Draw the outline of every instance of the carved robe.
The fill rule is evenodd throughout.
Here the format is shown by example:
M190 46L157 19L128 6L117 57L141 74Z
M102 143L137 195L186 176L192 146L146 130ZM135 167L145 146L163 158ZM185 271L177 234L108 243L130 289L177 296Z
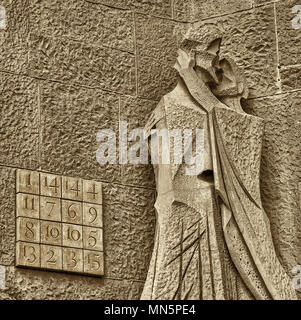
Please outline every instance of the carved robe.
M185 300L190 299L295 299L296 295L291 285L290 279L279 262L273 244L269 221L263 209L260 196L259 179L263 122L260 118L232 110L225 105L220 104L209 112L204 111L186 88L185 83L181 82L175 89L161 100L146 127L149 132L151 128L184 129L193 129L197 128L205 130L205 150L211 153L214 182L203 179L202 174L195 176L186 176L185 171L186 164L154 165L158 195L155 206L157 214L157 224L154 249L147 278L141 299ZM204 172L209 169L205 165ZM171 147L171 159L173 151Z

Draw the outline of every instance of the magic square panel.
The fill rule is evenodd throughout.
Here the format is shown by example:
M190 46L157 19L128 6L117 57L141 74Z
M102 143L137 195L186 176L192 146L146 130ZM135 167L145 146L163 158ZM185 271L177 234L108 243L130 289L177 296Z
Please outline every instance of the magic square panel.
M102 276L104 272L103 225L102 204L102 184L96 181L84 180L77 178L54 175L25 170L17 170L16 199L17 206L16 215L16 266L35 268L54 271L60 271L98 276Z

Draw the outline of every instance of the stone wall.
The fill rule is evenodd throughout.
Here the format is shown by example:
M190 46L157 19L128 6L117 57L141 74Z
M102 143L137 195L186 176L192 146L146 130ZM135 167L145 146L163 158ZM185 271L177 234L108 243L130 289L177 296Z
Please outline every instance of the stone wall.
M301 179L300 147L301 119L300 103L301 91L299 45L301 41L301 30L293 30L291 24L291 8L297 1L232 0L227 2L219 0L143 0L5 0L0 2L7 10L7 29L0 32L0 263L6 270L6 289L0 289L0 299L138 299L145 280L153 244L155 217L153 206L155 197L154 179L151 167L110 165L102 167L96 161L95 153L97 149L96 134L98 130L111 128L117 132L119 120L127 120L131 128L142 127L160 98L172 88L176 81L176 74L172 67L176 56L176 49L186 29L201 22L216 24L224 33L222 53L228 54L245 69L251 96L245 104L246 111L264 118L266 122L262 164L262 191L264 206L270 218L277 251L288 272L301 260L298 254L301 232L298 183ZM89 277L15 268L15 176L17 167L101 181L104 183L104 223L105 275L102 279Z

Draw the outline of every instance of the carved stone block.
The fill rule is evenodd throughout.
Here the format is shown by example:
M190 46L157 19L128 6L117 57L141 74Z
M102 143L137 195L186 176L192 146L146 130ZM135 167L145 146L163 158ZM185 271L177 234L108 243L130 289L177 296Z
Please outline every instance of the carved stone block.
M80 202L64 200L62 202L62 221L68 223L78 224L82 224L82 203Z
M62 224L57 222L41 221L41 243L45 244L58 245L62 245Z
M63 224L63 246L75 248L83 248L83 227L78 225L67 224Z
M102 242L103 237L102 233L102 229L99 228L83 227L83 241L84 249L100 251L103 251L103 240Z
M63 177L62 180L62 197L66 199L82 201L83 197L82 186L82 180L77 178L67 177Z
M61 200L57 198L40 196L40 218L43 220L58 221L59 223L62 219L61 218Z
M61 197L62 192L61 189L61 177L56 175L40 173L40 181L41 195L46 196L57 197Z
M17 183L16 187L17 193L20 192L34 194L39 194L39 188L40 190L39 183L39 174L40 173L26 170L17 170Z
M17 176L16 197L17 206L16 215L16 266L36 268L57 271L62 271L100 276L104 274L103 255L102 184L98 182L85 180L83 185L81 178L72 178L55 175L24 170L18 170Z
M62 248L60 247L55 246L41 245L41 267L44 268L56 270L61 270L62 268Z
M98 275L100 276L104 274L104 257L103 252L99 252L93 251L84 250L84 272L88 274Z
M101 182L93 181L83 180L83 201L96 204L102 204L102 184Z
M83 224L88 226L95 227L103 227L103 226L102 205L91 204L89 203L84 203L83 206Z
M39 219L39 196L27 194L19 193L17 195L17 217L25 217Z
M65 271L83 273L84 269L83 268L83 250L79 249L69 248L63 248L63 268Z
M19 266L35 267L38 268L40 267L40 246L41 245L37 244L22 242L17 242L16 247L16 265Z
M18 219L17 217L17 241L21 241L39 243L40 241L40 221L35 219L19 217Z

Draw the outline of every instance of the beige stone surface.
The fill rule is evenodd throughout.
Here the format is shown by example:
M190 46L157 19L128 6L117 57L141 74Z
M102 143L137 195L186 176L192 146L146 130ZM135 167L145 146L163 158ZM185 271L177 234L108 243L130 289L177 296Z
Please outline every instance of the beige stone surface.
M40 246L39 244L22 242L17 242L16 247L16 266L20 266L35 267L39 268L41 265L41 257Z
M300 180L300 145L297 140L300 135L299 106L300 95L298 92L291 95L286 94L275 97L249 101L246 110L250 113L261 117L265 119L265 131L263 143L263 153L261 169L262 198L264 206L270 218L273 235L276 248L288 272L297 264L300 262L299 250L300 228L299 229L300 209L298 203L297 186Z
M62 224L57 222L41 221L40 224L40 231L41 233L40 238L40 242L43 244L47 244L61 246L62 244ZM44 252L42 250L42 257Z
M300 47L301 41L300 29L294 29L292 26L292 20L297 15L292 12L292 8L296 5L300 5L300 2L295 0L286 0L278 2L276 5L277 19L277 27L279 46L279 57L281 66L286 66L293 65L301 63L299 47Z
M65 224L64 222L62 231L63 235L63 246L77 248L83 248L83 227L78 225L69 224Z
M82 180L77 178L67 177L63 177L62 180L62 198L73 200L82 201L83 197L83 191Z
M147 120L147 119L150 114L154 109L156 107L156 103L150 100L128 97L122 97L120 104L120 120L128 122L128 131L132 130L136 128L142 128ZM136 165L129 164L121 166L122 179L122 183L130 185L142 186L152 188L155 186L154 173L151 165ZM128 142L128 148L130 148L133 143Z
M98 205L86 203L84 203L83 206L83 224L87 226L95 227L99 227L102 228L103 226L103 209L102 205Z
M296 263L301 264L300 202L298 203L298 184L301 180L300 163L300 113L299 98L300 80L298 47L300 32L290 28L292 16L291 7L298 1L288 0L217 1L123 0L98 0L88 1L66 0L2 0L7 12L7 30L0 30L0 44L3 49L0 53L0 106L0 264L7 267L7 289L0 292L0 299L140 299L151 256L155 226L154 202L156 193L152 166L112 165L100 166L94 157L97 150L96 135L99 129L109 128L118 132L118 120L127 120L131 128L142 127L160 99L177 84L177 75L173 68L179 43L190 23L205 20L221 29L224 38L222 53L233 58L238 65L244 68L252 98L265 97L248 101L246 111L264 119L266 132L263 138L261 173L261 189L263 205L270 219L274 242L281 261L288 273ZM37 169L52 175L64 175L103 183L104 269L104 278L98 278L44 271L15 268L16 254L16 218L17 212L16 181L16 169ZM66 272L72 272L72 251L64 258L64 250L77 250L64 248L62 262ZM47 205L46 198L41 197L41 214L51 220L46 211L51 210L52 203ZM55 222L60 222L58 206L54 205ZM79 255L79 268L83 270ZM30 250L25 253L32 258Z
M17 217L25 217L39 219L40 215L40 203L39 205L40 200L38 196L37 195L33 195L18 193L16 197L17 199Z
M40 194L44 196L52 197L56 197L60 198L62 195L62 184L61 177L59 176L49 174L41 173L40 174Z
M82 273L84 272L83 257L83 250L71 248L63 248L63 270L66 271L73 272Z
M100 276L104 275L104 256L103 252L99 252L93 251L84 250L84 272L88 274L98 275Z
M249 94L243 70L239 69L231 58L220 55L220 48L223 38L221 30L213 26L196 25L189 30L179 50L175 68L180 76L177 86L169 93L163 97L145 125L149 138L153 139L154 133L150 129L204 129L204 150L200 151L204 162L197 172L187 173L189 166L186 162L178 164L153 163L156 180L157 197L155 205L157 215L155 243L147 277L141 299L151 300L231 300L260 299L267 300L298 299L290 278L292 265L288 265L287 260L280 259L279 248L285 253L288 249L283 242L276 250L271 230L271 222L262 205L260 185L260 174L264 126L264 120L258 116L250 115L243 110L240 100L248 98ZM297 224L298 212L292 212L291 216L285 215L282 231L277 224L277 231L293 235L287 242L296 248L297 229L292 230ZM287 112L282 119L282 133L279 129L277 134L284 139L287 126L288 105L284 103L282 108ZM273 120L273 115L268 115L276 124L278 119ZM281 200L283 205L286 199L282 195ZM277 110L279 118L281 119L281 110ZM164 149L160 153L173 151ZM286 209L282 207L282 214L286 213ZM294 257L292 250L288 258Z
M17 269L10 266L7 270L7 289L3 293L11 298L24 300L25 299L59 300L62 299L70 300L77 299L81 300L86 299L94 300L101 299L116 300L139 299L143 286L143 282L139 282L130 280L118 280L89 277L85 277L74 275L62 274L51 272L46 273L42 271Z
M61 247L45 245L41 245L40 247L41 253L41 268L43 268L53 270L62 270L62 249Z
M40 199L40 218L43 220L47 220L56 221L58 222L62 221L61 206L61 201L59 198L47 197L41 196Z
M34 172L27 170L17 170L17 178L16 191L19 192L23 192L35 194L39 194L40 190L39 172Z
M135 11L162 16L169 17L171 17L172 11L172 4L170 0L155 0L145 1L125 0L95 0L95 3L100 3L108 5L113 7L126 9L130 9Z
M15 218L16 202L15 188L16 178L16 170L11 168L4 167L0 167L0 195L1 199L0 206L0 264L6 266L13 265L15 261L15 250L16 228L16 216Z
M135 89L135 62L133 54L102 46L92 46L72 40L61 38L55 40L51 37L35 34L31 34L29 44L29 53L28 72L30 76L37 77L49 80L54 80L75 85L85 85L91 87L105 89L127 94L132 94ZM110 70L104 68L110 60ZM99 72L99 70L104 70L104 72Z
M44 170L48 170L54 173L62 173L76 177L80 177L88 179L102 179L106 181L116 181L120 180L120 167L113 165L99 166L95 156L98 146L96 142L96 135L99 130L109 128L116 131L118 127L119 107L118 97L113 94L109 94L101 91L84 88L75 87L71 87L55 83L43 82L40 90L41 98L41 164Z
M200 29L196 33L196 37L202 35L202 32L206 32L206 28L201 26L204 24L208 26L213 25L220 30L223 36L223 41L221 49L221 56L225 55L234 59L238 66L244 69L251 97L274 94L277 90L277 51L276 46L275 23L274 8L273 3L265 6L255 8L252 10L244 11L227 16L208 20L204 23L200 23ZM196 22L195 26L199 25Z
M228 14L252 8L253 0L242 1L238 0L224 1L216 1L212 0L206 1L190 0L186 1L176 0L174 2L174 12L175 18L182 21L186 21L191 22L201 20L206 18ZM255 0L257 3L259 1Z
M39 133L38 101L37 80L28 78L7 73L0 72L0 88L1 94L0 99L1 109L0 113L1 119L0 159L0 163L12 166L26 167L28 169L37 168L39 160Z
M103 233L102 229L98 228L85 227L84 225L83 230L83 248L87 250L103 251Z
M102 204L102 182L83 180L82 184L83 190L83 201L95 204Z
M78 224L82 224L83 218L82 207L82 203L80 202L66 200L62 200L62 221L67 223Z
M155 220L154 209L155 191L142 188L138 188L108 184L104 184L104 226L105 266L105 274L109 277L127 279L145 280L146 274L150 259L153 246L153 237L155 230Z
M17 226L16 233L17 237L16 240L19 241L38 243L40 242L40 224L39 220L35 219L29 218L18 217L16 221L17 221Z

